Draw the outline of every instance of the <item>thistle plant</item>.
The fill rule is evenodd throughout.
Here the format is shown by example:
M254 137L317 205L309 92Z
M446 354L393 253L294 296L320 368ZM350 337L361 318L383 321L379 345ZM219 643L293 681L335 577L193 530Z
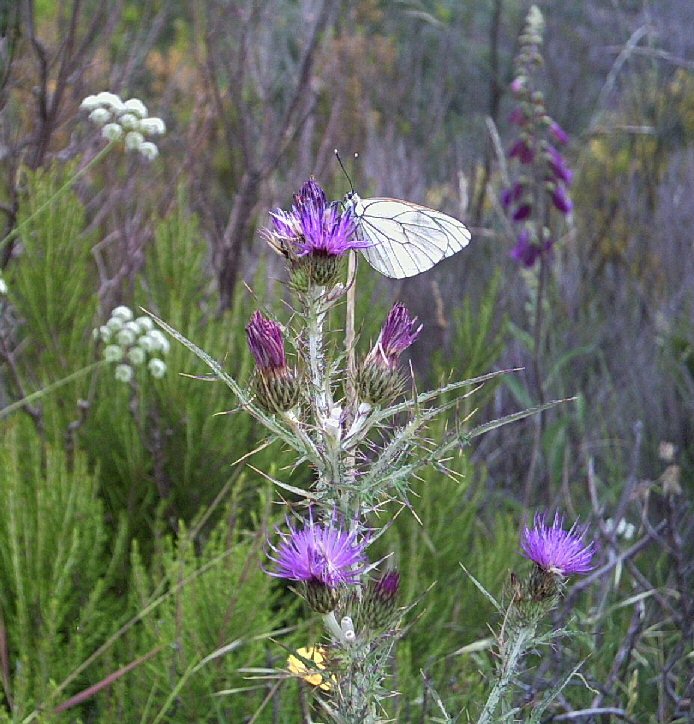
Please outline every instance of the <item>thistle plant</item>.
M587 527L579 527L576 523L566 531L562 516L556 513L552 523L548 524L546 515L536 515L532 528L526 527L521 536L521 547L524 556L534 564L532 572L523 580L511 573L509 588L509 602L506 611L485 591L499 611L504 613L503 625L498 637L498 676L478 720L478 724L486 724L490 722L515 721L511 693L519 675L523 658L532 649L562 635L563 631L550 630L546 633L540 630L541 625L558 603L569 576L588 572L593 569L592 562L595 551L594 543L586 541ZM528 721L538 722L549 704L560 692L577 669L575 669L537 705Z
M290 656L286 669L277 676L296 675L314 686L317 704L335 722L377 722L387 719L384 701L393 694L386 685L392 652L402 631L402 619L408 610L399 599L401 574L387 559L374 560L370 546L388 527L379 527L379 515L387 505L410 507L411 483L422 469L434 465L446 475L445 459L480 434L538 411L527 410L471 428L462 423L438 442L426 438L427 426L502 372L493 372L425 393L405 393L414 386L399 358L417 340L421 327L403 304L395 304L384 321L378 338L357 364L360 354L345 341L355 338L351 329L344 331L344 352L334 343L340 334L332 331L345 299L350 320L348 289L354 286L354 277L343 283L347 255L366 246L349 205L328 201L324 190L311 178L295 196L291 210L274 210L262 235L285 260L295 305L291 322L284 325L257 310L246 327L248 345L257 365L247 386L234 379L212 358L162 320L153 317L162 328L200 357L235 394L242 408L267 427L270 436L296 451L297 463L306 462L314 473L308 488L299 488L285 480L271 479L278 488L294 497L285 523L267 542L267 574L287 581L294 592L306 601L309 611L322 617L326 634ZM434 404L444 394L445 403Z

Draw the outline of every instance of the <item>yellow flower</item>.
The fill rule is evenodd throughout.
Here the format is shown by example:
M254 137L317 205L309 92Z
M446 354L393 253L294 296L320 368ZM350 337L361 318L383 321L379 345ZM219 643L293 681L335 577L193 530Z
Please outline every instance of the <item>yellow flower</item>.
M304 647L297 650L298 656L290 655L287 660L288 670L293 674L302 678L307 682L314 686L318 686L325 691L331 690L335 681L334 675L326 676L316 670L325 670L326 666L325 662L327 657L325 648L318 646L312 646L310 647ZM311 661L315 666L308 668L302 659Z

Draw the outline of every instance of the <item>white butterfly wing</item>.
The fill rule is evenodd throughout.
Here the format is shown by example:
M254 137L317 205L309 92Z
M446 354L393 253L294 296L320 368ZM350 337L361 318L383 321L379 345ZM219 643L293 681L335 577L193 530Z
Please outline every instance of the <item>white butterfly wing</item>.
M456 219L438 211L412 203L388 198L358 199L355 208L362 238L370 242L370 246L360 250L369 264L375 269L386 276L399 279L414 276L429 269L442 260L458 252L469 243L471 235L466 226Z

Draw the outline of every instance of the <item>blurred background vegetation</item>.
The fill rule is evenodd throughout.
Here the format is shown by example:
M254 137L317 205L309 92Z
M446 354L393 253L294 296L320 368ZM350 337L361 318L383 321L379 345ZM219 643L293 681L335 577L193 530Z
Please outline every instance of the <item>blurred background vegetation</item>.
M530 662L518 704L530 702L584 659L584 682L572 681L546 720L690 722L694 716L692 669L692 462L694 458L694 204L694 6L690 0L538 2L546 20L544 77L547 108L572 137L566 154L575 172L573 212L550 261L543 303L544 335L533 338L538 271L521 269L508 255L515 242L498 200L506 175L503 153L510 140L512 61L529 3L520 1L156 0L0 0L0 205L2 278L8 290L0 299L0 713L6 721L241 722L309 722L312 692L294 679L262 678L262 671L285 666L287 650L313 643L320 630L286 590L262 572L265 537L281 517L275 490L245 463L300 487L311 475L244 414L222 385L178 375L206 372L180 345L171 348L162 380L138 370L130 384L116 381L91 333L121 304L153 310L246 382L251 369L243 328L254 308L270 305L283 323L289 320L282 263L257 236L270 208L285 205L311 173L338 199L350 188L332 154L339 147L361 195L387 195L424 203L466 220L474 232L471 247L418 278L394 283L360 267L360 346L366 350L393 300L404 300L426 325L411 359L420 388L506 366L525 370L479 393L463 411L481 422L551 398L577 396L576 402L490 434L448 463L460 480L432 470L415 483L414 515L401 513L380 544L395 553L403 576L403 605L422 597L394 662L390 714L396 721L432 721L437 715L434 688L450 710L477 714L495 665L488 624L500 623L458 566L461 561L489 590L499 592L511 568L527 567L517 553L518 530L537 507L558 508L589 523L601 547L599 572L571 588L554 622L578 633ZM79 110L81 99L102 89L142 99L168 126L151 165L116 149L45 209L55 190L96 155L105 143Z

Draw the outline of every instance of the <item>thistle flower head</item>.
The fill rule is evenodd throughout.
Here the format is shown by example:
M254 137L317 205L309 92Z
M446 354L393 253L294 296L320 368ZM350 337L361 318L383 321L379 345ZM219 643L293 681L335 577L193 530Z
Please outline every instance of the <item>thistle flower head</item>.
M350 210L344 211L336 204L331 204L326 207L309 203L301 207L299 220L303 235L295 240L296 250L299 257L310 255L340 257L352 249L361 248L369 244L355 239L357 229L356 220Z
M263 234L272 246L288 259L295 286L302 291L311 283L326 286L334 284L337 278L342 257L350 250L367 247L370 242L357 239L357 222L351 209L342 207L338 202L328 203L325 192L313 177L304 183L299 193L294 195L294 204L290 212L278 209L271 213L271 228L263 230Z
M279 324L263 316L261 312L256 311L252 316L246 330L249 347L257 365L254 380L255 393L260 404L271 412L284 412L295 406L298 400L300 388L295 372L287 364L282 330Z
M417 317L412 317L408 309L402 303L396 303L390 311L382 327L378 340L366 361L372 361L392 369L396 368L401 354L415 342L421 331L422 325L417 323Z
M286 368L286 358L282 330L279 324L264 317L260 311L256 311L252 316L246 330L249 347L259 368L264 371L274 371Z
M368 541L360 540L356 533L343 531L332 521L320 525L310 518L301 531L289 524L290 533L280 533L281 541L277 547L270 545L275 555L268 555L278 568L269 575L300 582L317 584L332 589L357 583L366 563L365 549Z
M544 571L564 577L572 574L585 573L593 569L591 562L595 551L593 542L586 543L585 536L587 531L585 527L579 529L575 523L568 531L563 529L563 518L557 513L552 524L548 526L545 515L536 515L533 528L525 528L521 537L521 545L524 555Z
M417 318L411 316L406 307L398 303L391 309L382 328L377 342L357 371L357 387L360 399L370 404L383 405L387 404L401 392L404 386L404 379L398 369L399 356L416 340L423 326L417 324Z

